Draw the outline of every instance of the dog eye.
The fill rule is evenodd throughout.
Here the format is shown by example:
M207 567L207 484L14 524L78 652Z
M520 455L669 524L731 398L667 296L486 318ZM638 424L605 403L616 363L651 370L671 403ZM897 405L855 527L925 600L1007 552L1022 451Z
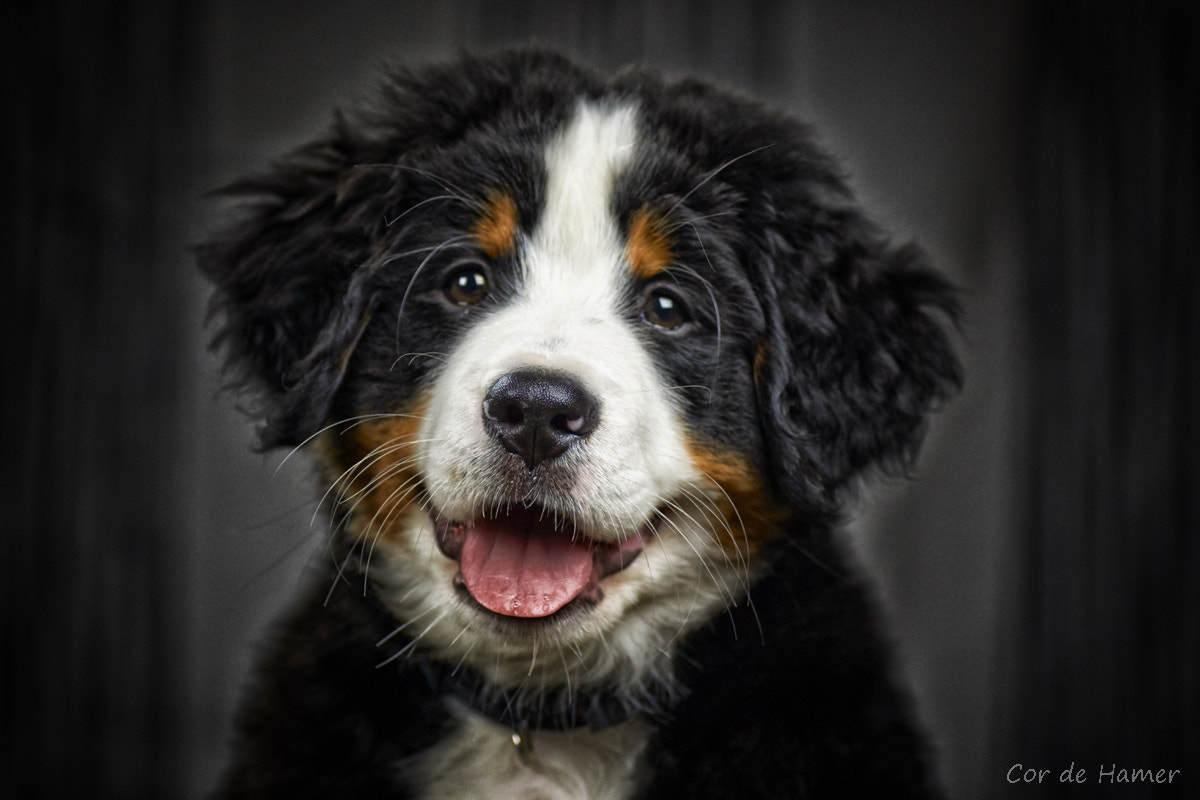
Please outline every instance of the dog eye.
M490 290L490 283L486 270L480 265L476 263L468 263L459 266L450 273L444 285L443 290L447 298L455 304L465 306L473 306L482 301L488 294Z
M648 294L643 301L642 318L651 325L668 330L676 330L692 320L685 303L678 295L671 291L663 288L657 288Z

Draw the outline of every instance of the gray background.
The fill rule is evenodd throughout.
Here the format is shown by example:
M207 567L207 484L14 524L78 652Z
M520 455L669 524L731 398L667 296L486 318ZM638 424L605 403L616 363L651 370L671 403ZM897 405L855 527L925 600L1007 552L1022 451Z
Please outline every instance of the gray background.
M6 13L6 92L17 112L5 165L11 190L9 298L16 298L5 416L18 446L5 465L0 718L3 796L200 797L219 771L232 710L264 627L296 591L323 541L305 458L251 453L252 427L226 394L204 330L205 292L186 251L211 225L219 209L202 194L321 132L334 108L370 93L382 61L417 63L470 49L537 40L605 69L636 60L754 92L814 123L873 215L900 237L916 239L964 291L966 390L936 417L912 482L877 482L862 494L845 536L879 586L922 715L940 749L942 777L954 797L1026 797L1036 792L1004 780L1012 763L1061 771L1070 762L1177 768L1198 764L1197 475L1195 452L1200 305L1194 261L1196 194L1196 13L1180 5L983 2L438 2L50 2Z

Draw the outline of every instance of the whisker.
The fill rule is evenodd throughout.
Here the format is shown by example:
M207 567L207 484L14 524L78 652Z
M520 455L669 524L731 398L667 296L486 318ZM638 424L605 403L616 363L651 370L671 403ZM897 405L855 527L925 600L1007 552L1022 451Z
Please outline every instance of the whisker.
M573 688L571 680L571 671L567 663L561 643L557 648L563 668L563 674L566 680L567 700L568 704L573 704Z
M451 675L456 675L466 660L470 655L478 641L478 639L472 642L457 663L451 673ZM467 630L465 629L459 633L459 637ZM459 638L456 636L455 641Z
M449 357L447 353L433 352L426 353L408 353L398 356L393 362L389 368L389 372L394 370L397 364L403 359L408 358L410 367L417 358L428 358L437 360L445 363Z
M414 487L419 483L419 476L413 476L388 496L381 504L380 509L388 505L392 506L380 524L376 526L375 520L378 515L378 510L368 525L368 530L374 528L376 534L372 537L370 545L366 555L365 563L360 562L364 576L364 593L366 589L367 576L376 544L387 528L393 516L406 510L411 506L411 500L400 502L393 502L396 497L400 496L407 497L415 491Z
M403 648L381 663L376 665L377 669L383 667L401 657L414 651L416 646L429 631L443 619L447 616L448 612L444 611L433 620L423 631L414 638Z
M461 638L468 632L468 628L463 627L454 637L447 646L446 649L452 649L457 642Z
M472 238L469 233L451 237L435 247L431 249L414 271L403 293L397 314L397 345L399 341L399 323L403 315L407 300L416 281L422 270L437 253L444 249L458 245ZM388 258L389 262L394 259Z
M319 501L317 510L314 512L313 521L320 509L329 499L330 495L336 491L336 499L332 501L334 506L342 505L350 499L365 493L366 488L350 495L346 493L352 486L353 480L367 470L372 464L376 463L390 452L396 449L401 449L404 445L399 444L388 447L382 447L373 449L353 464L347 468L332 482ZM373 481L367 484L368 488L372 485Z
M748 607L755 621L760 636L760 640L765 644L766 639L765 632L762 621L757 612L757 608L748 594L746 601Z
M338 483L345 483L345 489L351 488L349 482L392 453L403 451L416 445L433 441L428 439L408 439L401 441L397 441L373 450L344 472L330 489L335 488ZM339 492L339 503L343 504L353 499L364 497L386 480L403 472L419 462L419 454L413 453L396 461L374 475L363 487L351 494L347 494L343 491Z
M346 566L353 554L353 548L350 549L346 556L342 561L336 573L329 589L324 599L323 605L327 606L337 585L343 578L343 574Z
M730 605L734 604L734 597L727 584L714 570L710 559L698 547L682 526L677 523L669 516L664 515L663 518L679 535L696 556L699 562L723 598L728 597ZM678 512L687 515L673 501L667 505Z
M341 473L333 482L322 497L314 516L318 513L321 506L327 502L330 494L336 492L336 499L332 501L333 507L343 506L352 499L355 500L345 512L347 516L351 515L369 492L383 480L387 478L392 467L387 468L380 474L372 477L362 489L352 494L347 493L352 487L352 481L392 452L406 448L408 442L393 442L374 448L360 459ZM401 464L410 463L413 457L401 460Z
M738 541L738 537L729 521L714 500L702 492L689 490L685 492L701 509L707 508L711 511L711 515L706 512L706 516L718 520L734 547L738 558L739 564L745 568L747 586L749 581L749 556L750 550L749 535L736 504L723 486L702 470L700 472L710 481L712 486L719 490L728 502L734 514L738 527L741 532L741 542ZM743 543L746 550L741 549Z
M436 610L435 608L430 608L406 621L394 629L375 644L376 647L380 647L388 641L411 625L417 622L424 617Z
M482 207L480 202L472 199L466 191L432 172L411 165L403 164L368 163L354 165L359 169L381 169L410 171L428 178L439 185L457 199L473 209L480 210Z
M689 224L701 221L727 216L736 216L738 211L732 210L725 210L708 214L692 216L678 221L666 227L665 234L670 235Z
M342 419L329 423L312 434L290 450L276 467L272 474L274 478L291 457L314 439L324 433L341 425L348 425L347 430L370 419L386 417L407 417L415 415L396 413L372 413Z
M527 677L532 676L536 665L540 641L540 637L534 636L533 641L532 652L530 665L527 673Z
M462 202L464 198L451 194L433 196L412 205L406 210L390 220L385 220L385 227L390 227L408 214L427 203L444 200L456 200Z
M667 212L665 216L669 218L673 212L693 194L718 174L733 164L756 153L769 148L774 144L768 144L753 149L735 157L727 161L710 172L675 203Z
M243 593L256 583L295 556L305 545L310 544L317 534L309 529L293 543L288 545L282 552L248 578L238 589L238 593Z

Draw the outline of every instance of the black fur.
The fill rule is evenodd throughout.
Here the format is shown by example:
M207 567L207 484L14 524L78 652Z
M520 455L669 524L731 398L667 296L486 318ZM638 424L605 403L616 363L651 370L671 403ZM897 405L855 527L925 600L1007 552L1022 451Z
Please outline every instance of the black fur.
M657 728L648 753L646 798L939 796L903 694L893 690L888 660L865 593L847 573L830 535L845 488L868 468L910 463L929 412L959 382L959 368L944 328L957 312L952 292L911 247L894 247L868 222L803 126L748 99L690 81L672 82L642 71L626 71L606 81L553 54L521 50L392 76L375 108L338 121L329 135L228 191L247 202L239 222L198 253L202 270L215 283L222 342L232 367L264 398L262 445L298 445L331 421L404 406L436 366L436 358L395 358L398 353L448 352L470 321L436 292L460 247L438 247L467 227L488 189L502 187L518 199L521 226L532 226L541 204L541 154L546 132L563 123L579 97L635 99L643 113L645 147L619 187L613 211L620 220L647 206L667 216L686 272L671 277L697 319L687 335L645 334L668 384L689 387L683 394L689 426L761 470L776 501L790 510L783 536L765 552L773 567L751 591L752 605L729 610L689 637L676 660L686 697L655 719ZM334 592L327 605L323 586L280 629L242 711L235 754L222 797L404 797L403 760L436 742L450 722L423 656L375 668L389 654L375 645L396 623L360 590ZM503 258L493 266L497 303L517 287L516 266ZM630 314L643 287L630 284Z

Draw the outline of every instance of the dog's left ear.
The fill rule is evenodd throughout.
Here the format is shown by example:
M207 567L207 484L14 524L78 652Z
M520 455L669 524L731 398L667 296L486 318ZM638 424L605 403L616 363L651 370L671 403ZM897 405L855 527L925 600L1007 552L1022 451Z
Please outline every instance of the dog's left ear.
M835 512L843 488L871 466L905 468L914 460L930 410L961 383L960 367L946 328L958 319L958 303L949 284L926 267L923 256L914 246L894 247L849 203L832 207L806 196L798 201L759 237L757 258L771 292L766 305L768 326L755 363L756 391L766 421L769 456L781 491L795 509Z

